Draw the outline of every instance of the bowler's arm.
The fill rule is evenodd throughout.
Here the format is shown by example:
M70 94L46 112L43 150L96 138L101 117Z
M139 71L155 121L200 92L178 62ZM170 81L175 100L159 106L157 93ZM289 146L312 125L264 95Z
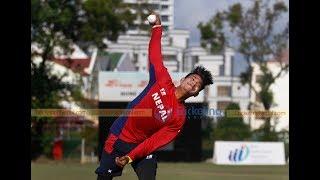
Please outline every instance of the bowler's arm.
M149 44L149 51L148 49L149 55L148 54L149 62L149 73L150 79L153 78L159 79L163 73L163 72L167 71L163 63L163 61L161 49L161 44L162 30L162 26L160 25L156 25L152 27L152 29L151 38Z

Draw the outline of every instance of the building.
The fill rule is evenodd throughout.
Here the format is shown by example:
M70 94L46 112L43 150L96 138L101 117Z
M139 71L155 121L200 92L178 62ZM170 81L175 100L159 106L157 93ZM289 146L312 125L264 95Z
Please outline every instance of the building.
M141 34L139 35L131 35L128 34L124 35L120 35L116 43L108 41L106 41L108 47L105 51L112 53L120 53L126 56L128 60L134 63L137 71L146 71L148 66L148 47L150 36ZM173 30L163 35L162 44L162 50L164 61L165 66L167 67L169 71L177 72L181 72L182 70L183 57L184 51L187 47L189 35L189 31L183 30Z
M239 77L234 76L233 72L234 60L234 56L235 52L230 48L226 48L223 54L218 55L214 55L208 52L201 47L190 47L185 50L184 58L184 71L189 72L194 66L201 65L205 67L210 70L213 75L214 79L214 85L209 87L206 94L206 100L210 109L224 110L229 103L233 102L238 103L241 109L244 110L246 109L249 103L249 87L246 85L242 85Z
M241 109L247 109L249 102L249 89L247 85L243 86L240 81L240 78L233 75L234 53L233 49L227 48L222 55L213 55L201 47L188 47L187 43L189 38L189 32L185 30L173 30L163 35L162 44L162 49L164 64L167 68L169 72L177 72L186 73L191 71L196 65L201 65L209 69L214 77L214 86L210 86L207 90L205 99L209 104L209 108L215 109L224 110L230 102L236 102L240 104ZM149 35L141 35L137 36L125 35L121 35L116 43L108 42L108 47L105 51L112 54L117 53L121 56L124 61L131 62L128 64L135 66L135 69L122 67L122 70L115 68L111 71L121 72L119 71L130 71L147 72L148 62L148 51Z
M273 93L274 97L274 103L270 110L278 113L282 113L279 118L273 118L271 122L272 125L275 125L276 131L289 130L289 71L287 72L283 72L281 75L270 88ZM257 82L261 76L261 71L257 63L253 63L253 72L252 83L255 89L259 90L260 88ZM271 71L274 76L279 73L281 67L279 61L273 60L272 59L267 62L267 66ZM252 110L264 110L263 106L258 96L252 90L251 95L251 101L255 103ZM264 122L264 121L258 118L253 118L251 123L252 129L256 129L260 127ZM280 61L285 65L289 65L289 50L287 49L282 53L282 57Z
M67 55L61 51L61 48L57 47L54 48L54 56L50 59L46 61L46 66L51 67L50 74L60 77L62 82L72 85L81 85L81 90L84 97L88 103L93 103L90 101L95 99L91 97L91 93L92 94L90 89L91 85L90 80L92 78L88 70L93 65L94 61L93 62L94 56L90 54L88 55L83 51L76 45L73 45L71 54ZM85 114L86 115L73 116L72 118L64 117L60 117L56 118L60 123L64 121L66 123L71 123L70 119L77 121L77 122L88 123L94 126L98 125L97 117L92 116ZM70 110L70 113L77 114L77 111L84 109L70 99L63 100L59 104L63 107ZM37 65L42 62L42 58L40 56L36 56L31 60ZM41 51L40 49L37 49L37 46L33 44L31 47L32 50Z
M137 19L134 21L132 26L129 26L127 33L132 35L136 34L147 33L146 29L147 30L149 26L147 22L145 21L147 16L149 15L151 11L153 11L161 15L162 24L164 28L165 32L166 31L174 29L174 0L123 0L123 2L127 4L130 8L131 12L132 13L137 15Z

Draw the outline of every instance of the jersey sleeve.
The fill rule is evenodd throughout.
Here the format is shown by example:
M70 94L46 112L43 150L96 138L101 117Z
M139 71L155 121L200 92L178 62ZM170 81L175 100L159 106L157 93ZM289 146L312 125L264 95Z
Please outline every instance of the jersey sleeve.
M149 64L149 72L150 80L153 78L157 81L171 80L171 78L168 72L166 67L164 66L162 54L161 49L161 42L162 32L162 28L161 26L157 26L152 28L151 37L149 44L148 54Z
M145 140L130 152L128 155L132 160L135 160L146 156L150 154L156 150L166 145L172 141L179 133L181 129L183 126L183 122L179 122L181 123L176 123L166 126L165 126L155 133L150 137Z

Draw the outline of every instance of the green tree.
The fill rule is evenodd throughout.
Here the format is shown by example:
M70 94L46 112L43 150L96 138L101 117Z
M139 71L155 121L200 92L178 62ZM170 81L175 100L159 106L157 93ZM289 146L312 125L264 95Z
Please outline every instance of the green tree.
M217 122L216 126L213 131L214 140L221 140L236 141L240 141L249 139L251 136L250 127L246 124L244 123L243 118L242 116L231 116L230 110L231 111L240 111L240 108L238 104L234 103L230 103L227 107L225 111L226 112L224 117L223 117Z
M126 5L119 0L88 0L84 1L80 0L31 0L31 108L60 108L59 103L62 100L70 100L73 95L75 99L79 99L79 85L74 85L62 82L66 74L61 75L53 74L52 69L48 62L54 57L54 47L61 47L63 50L62 54L69 55L72 51L72 45L76 44L85 50L91 47L105 48L104 39L115 41L120 33L126 30L135 18L130 12ZM43 151L44 147L43 143L44 129L43 127L50 122L50 118L32 118L31 127L32 140L31 145L32 159L37 158ZM40 59L40 62L36 62L36 58Z
M248 67L246 71L240 75L243 84L249 84L250 96L252 91L260 98L263 106L266 111L269 111L274 103L273 97L273 93L270 88L279 77L288 71L289 65L282 61L282 54L287 48L288 40L289 36L288 25L282 30L279 31L275 29L280 18L288 9L282 0L273 4L269 1L263 1L255 0L252 5L252 6L246 9L239 3L232 5L226 10L222 12L217 12L209 22L205 23L199 23L198 27L201 33L201 43L203 47L209 50L213 53L220 53L227 46L231 47L243 55L247 63ZM260 89L256 89L252 84L253 66L253 62L257 63L262 73L261 78L258 82ZM272 117L265 118L265 123L262 128L266 136L265 140L275 139L266 137L271 133L272 129L270 121ZM271 69L267 66L267 61L271 58L273 58L280 68L278 72L272 73ZM254 102L250 102L248 107L249 111Z
M138 3L136 4L130 4L130 7L135 10L136 10L136 13L137 21L142 23L138 24L138 32L141 33L141 31L147 31L147 30L149 27L149 25L145 25L144 22L149 14L151 14L154 10L154 9L150 3L148 1L150 0L141 0L136 2Z

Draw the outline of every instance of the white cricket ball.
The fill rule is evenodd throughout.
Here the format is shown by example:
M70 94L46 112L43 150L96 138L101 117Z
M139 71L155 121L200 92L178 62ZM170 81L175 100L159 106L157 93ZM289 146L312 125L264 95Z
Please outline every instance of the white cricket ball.
M156 22L156 15L152 14L148 16L147 19L150 24L152 24Z

